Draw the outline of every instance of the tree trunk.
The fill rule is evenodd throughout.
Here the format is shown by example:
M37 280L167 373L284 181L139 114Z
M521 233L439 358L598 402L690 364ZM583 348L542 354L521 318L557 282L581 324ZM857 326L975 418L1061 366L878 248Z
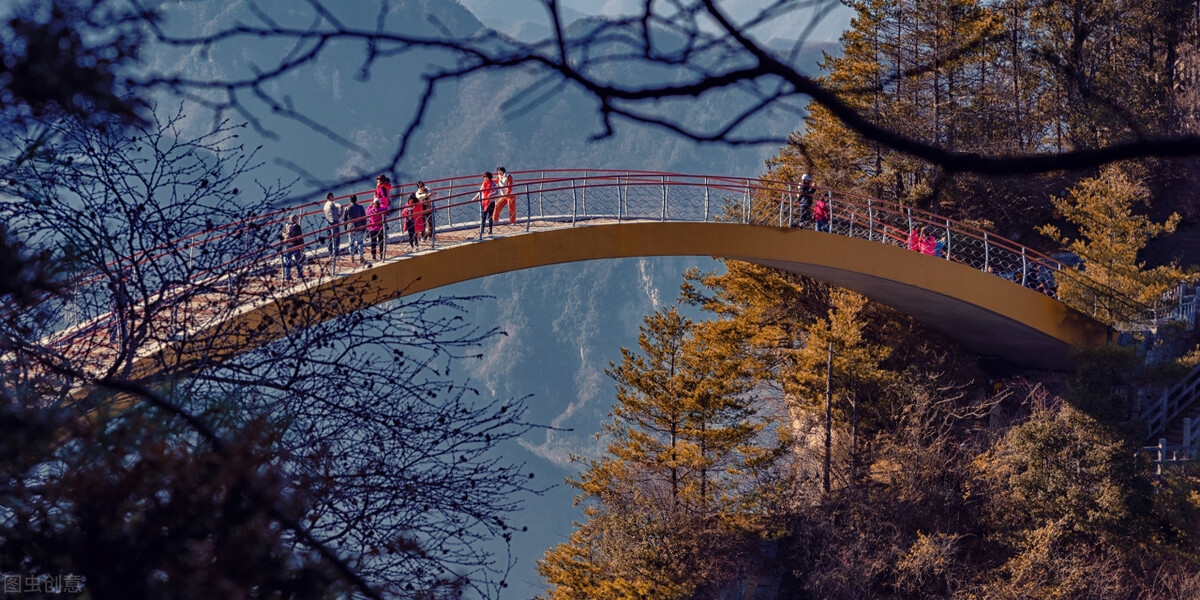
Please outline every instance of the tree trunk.
M824 491L828 493L831 489L830 473L831 465L831 443L832 421L832 389L831 385L832 377L833 343L831 339L829 346L827 365L827 370L825 402L825 415L824 462L823 483Z

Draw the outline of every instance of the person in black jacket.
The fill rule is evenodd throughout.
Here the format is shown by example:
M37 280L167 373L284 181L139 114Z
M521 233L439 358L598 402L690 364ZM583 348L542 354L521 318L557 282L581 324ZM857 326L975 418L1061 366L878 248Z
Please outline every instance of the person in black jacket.
M305 242L303 232L297 215L292 215L285 224L282 236L285 242L285 248L283 256L284 274L285 281L291 280L291 269L295 267L298 277L305 278L304 265L305 260L304 253Z
M796 213L792 216L793 226L802 228L806 226L810 217L810 212L816 188L813 182L813 178L808 174L804 174L801 179L799 191L798 204L796 208Z
M364 238L366 231L366 210L358 201L356 195L351 195L350 204L345 207L342 219L349 238L349 247L348 252L349 258L353 259L357 249L359 264L365 263Z

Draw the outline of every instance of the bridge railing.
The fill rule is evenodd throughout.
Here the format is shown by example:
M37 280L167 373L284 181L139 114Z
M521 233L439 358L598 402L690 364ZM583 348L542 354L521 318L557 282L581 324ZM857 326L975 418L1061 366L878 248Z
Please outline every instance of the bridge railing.
M817 227L810 214L804 214L799 189L793 183L758 179L645 171L581 170L514 171L517 223L509 225L506 212L494 226L502 234L605 222L656 221L731 222L779 227ZM1059 276L1083 277L1081 273L1054 259L981 228L888 201L822 188L811 200L827 202L830 233L901 247L909 246L911 236L922 228L941 243L939 259L961 263L1055 297ZM327 238L335 233L322 218L322 198L236 222L222 224L168 244L166 248L148 250L124 262L153 261L160 255L190 253L206 257L207 273L192 282L212 284L246 270L277 269L290 244L281 238L284 222L293 214L301 216L305 237L304 253L311 258L322 259ZM483 237L477 193L482 178L475 175L425 181L433 195L434 237L426 249ZM394 254L403 241L401 211L393 210L386 218L389 244ZM82 330L96 327L105 315L93 302L92 314L74 311L72 328ZM415 182L394 185L391 205L398 208L416 188ZM218 244L225 248L246 248L246 253L213 256L205 250ZM337 275L349 268L347 262L334 260L327 265L327 273ZM375 192L369 189L355 194L367 205ZM349 240L343 230L340 241L343 249ZM334 199L343 205L350 193ZM240 241L230 245L231 236Z
M1191 371L1180 381L1150 401L1144 401L1136 416L1137 420L1147 424L1147 437L1151 439L1165 433L1169 425L1182 415L1200 396L1200 365ZM1190 419L1186 419L1182 441L1183 445L1194 445L1200 442L1200 427L1192 427Z
M1197 457L1197 447L1195 443L1182 445L1168 445L1166 438L1159 438L1157 445L1142 447L1141 453L1155 463L1156 475L1162 475L1162 469L1164 465L1195 461Z
M549 172L515 185L522 229L592 222L642 220L732 222L784 227L817 227L811 216L801 213L798 191L792 184L753 179L636 172L614 173L586 173L568 177ZM966 264L1053 295L1055 272L1066 267L1061 262L982 229L886 201L824 189L818 194L829 205L830 219L828 228L831 233L905 247L914 232L926 227L928 234L941 241L940 258ZM479 227L479 207L473 199L475 187L458 185L433 192L441 192L436 217L439 228L467 229Z

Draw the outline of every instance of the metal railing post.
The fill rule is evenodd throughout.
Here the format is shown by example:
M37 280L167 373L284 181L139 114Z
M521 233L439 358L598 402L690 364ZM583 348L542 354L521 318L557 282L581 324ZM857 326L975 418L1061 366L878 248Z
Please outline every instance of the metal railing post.
M832 234L833 232L835 220L833 196L831 189L827 193L828 226L827 232Z
M662 178L662 186L663 196L662 209L661 220L666 222L667 216L667 201L668 197L667 186L667 177L664 175Z
M746 185L742 208L742 224L749 224L750 189L750 180L746 179Z
M869 196L868 199L868 208L869 226L868 241L873 241L874 223L873 205L872 200Z
M525 231L529 232L531 228L532 215L531 214L531 203L528 184L525 184L525 192L524 196L526 204L525 219Z
M913 227L912 211L911 207L907 207L908 232L908 234L911 238Z
M708 222L709 217L710 203L710 192L709 181L707 177L705 177L704 213L704 221Z
M795 221L795 192L793 183L789 183L788 186L787 196L788 202L788 211L787 209L788 217L787 226L790 228Z
M778 226L783 228L784 216L784 207L787 199L785 191L780 193L781 199L779 206L779 211Z
M622 220L624 211L624 196L621 184L621 176L618 174L616 178L617 182L618 203L617 218L619 224Z
M1024 286L1026 285L1027 270L1028 270L1027 265L1026 250L1024 246L1022 246L1021 251L1022 272L1021 279L1021 285Z
M982 269L985 273L989 271L989 249L988 232L985 231L983 236L984 248L984 260Z
M544 205L544 196L545 174L544 170L541 174L541 180L539 184L539 217L543 219L545 218Z
M572 219L572 225L574 226L576 223L578 211L578 189L577 180L572 179L572 194L573 198Z
M950 261L951 251L951 242L952 238L951 231L951 223L950 219L946 219L946 230L945 237L946 241L945 250L945 258Z

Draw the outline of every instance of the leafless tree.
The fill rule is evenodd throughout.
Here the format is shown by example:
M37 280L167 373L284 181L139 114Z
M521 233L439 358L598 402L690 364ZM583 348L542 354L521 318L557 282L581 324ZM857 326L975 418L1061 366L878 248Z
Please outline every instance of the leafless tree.
M207 598L213 587L320 597L303 589L346 590L365 597L414 597L424 592L472 589L485 598L497 595L512 564L504 549L514 530L507 520L533 486L521 465L498 458L494 448L530 430L521 401L484 399L450 374L458 361L472 357L495 331L478 329L462 317L473 298L403 299L360 310L364 285L330 286L323 295L278 286L279 213L271 207L289 188L270 184L245 193L258 161L238 140L238 127L223 126L193 139L179 133L177 113L169 119L106 125L69 117L48 121L17 142L31 150L2 163L8 190L0 209L29 277L17 281L0 328L6 437L0 445L1 553L34 574L77 568L97 594L168 589ZM254 306L263 307L264 320L252 325L233 318Z
M1051 154L987 155L950 149L890 129L871 120L818 79L804 74L794 60L811 33L838 4L829 0L773 0L750 14L731 15L724 4L712 0L644 1L634 15L567 25L557 0L542 0L553 35L537 43L522 43L488 30L459 36L431 15L424 27L388 19L394 4L382 1L373 27L342 19L339 5L322 0L307 0L303 7L250 5L249 21L192 32L167 8L136 0L58 1L19 3L3 32L6 82L0 108L16 123L37 114L113 115L127 122L144 118L147 94L168 91L212 110L217 124L233 115L272 136L263 119L268 115L293 120L351 149L355 144L323 123L319 115L305 114L288 96L282 79L306 67L332 60L336 48L360 47L359 77L367 80L420 53L436 53L447 66L433 67L425 74L420 100L383 169L395 169L428 117L438 88L484 73L523 72L532 83L506 110L528 112L566 88L580 90L597 102L597 137L610 136L619 126L650 125L696 141L733 145L787 145L789 132L760 136L751 124L764 119L798 120L810 100L822 105L864 139L910 154L955 173L1023 174L1093 166L1116 160L1143 157L1195 156L1200 150L1200 138L1194 132L1148 131L1136 127L1106 145ZM146 69L139 57L150 47L207 54L251 43L261 51L262 64L249 64L241 74L204 76L189 72ZM728 98L729 112L718 125L702 128L677 120L671 107L701 98ZM800 22L791 50L784 52L762 42L760 33L779 22ZM920 75L921 67L898 76ZM43 45L54 52L34 52Z

